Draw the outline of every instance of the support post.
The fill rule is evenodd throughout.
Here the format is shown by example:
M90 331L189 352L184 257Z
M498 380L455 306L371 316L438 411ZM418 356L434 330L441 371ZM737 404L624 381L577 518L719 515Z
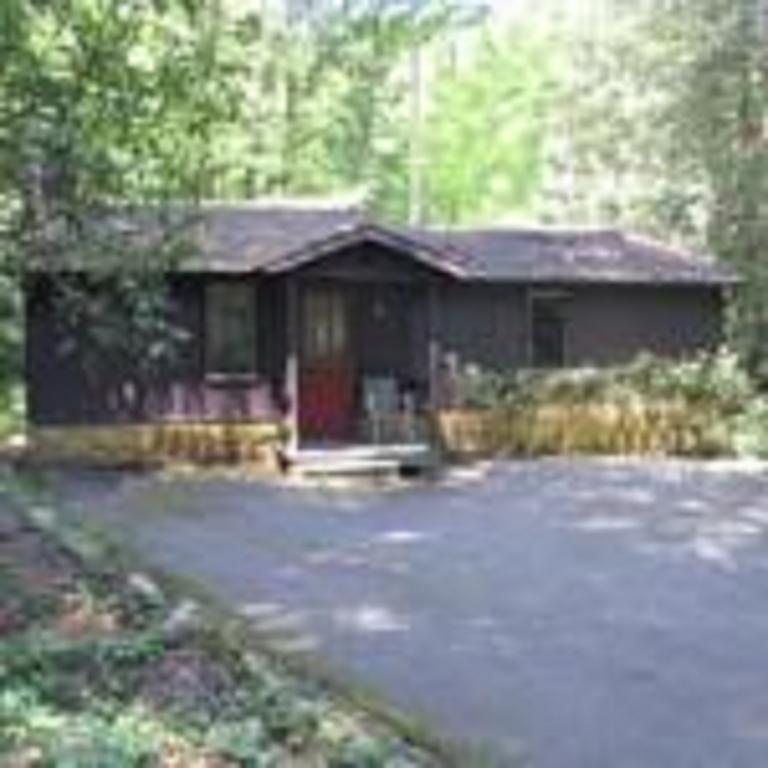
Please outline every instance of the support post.
M440 408L440 360L441 356L439 336L440 310L439 301L439 288L436 281L431 281L428 290L428 340L429 392L429 409L434 413Z
M300 442L300 425L299 410L300 386L299 382L300 374L300 327L299 304L299 288L296 279L290 275L287 279L286 291L287 337L285 383L285 388L288 406L287 420L289 433L288 440L288 449L290 453L294 453L298 450Z

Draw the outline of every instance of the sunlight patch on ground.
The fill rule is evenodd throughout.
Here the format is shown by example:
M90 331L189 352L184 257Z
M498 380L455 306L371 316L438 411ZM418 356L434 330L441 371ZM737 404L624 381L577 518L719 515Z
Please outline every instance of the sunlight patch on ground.
M741 512L742 517L746 520L752 521L764 526L768 523L768 508L764 507L748 507Z
M451 487L459 487L481 482L485 480L494 468L496 462L484 461L480 461L468 465L451 467L440 480L440 485Z
M574 525L577 529L590 532L603 532L618 531L635 530L640 527L639 520L625 517L595 516L582 521Z
M727 570L736 570L736 564L732 552L721 543L705 537L699 537L692 541L689 548L692 553L699 559L706 562L717 565Z
M759 526L745 521L732 520L712 523L703 526L697 531L688 549L699 559L719 565L729 570L735 570L737 566L736 561L737 551L749 544L763 533L763 529Z
M348 631L364 634L397 633L406 631L410 628L410 624L404 617L400 616L385 606L368 604L351 609L342 609L335 612L334 621L339 627Z
M359 567L368 564L368 557L361 551L338 549L323 549L312 552L307 555L305 559L308 564L314 566L326 566L339 565L349 567Z
M395 530L380 534L376 539L377 543L390 544L410 544L419 542L429 538L424 532L404 530Z

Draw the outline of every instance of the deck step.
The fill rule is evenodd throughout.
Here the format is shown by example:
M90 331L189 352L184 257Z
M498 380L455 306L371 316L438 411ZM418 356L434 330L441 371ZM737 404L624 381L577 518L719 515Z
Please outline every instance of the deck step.
M336 476L397 475L400 471L400 463L392 460L368 460L366 461L337 461L300 463L294 465L294 471L306 476Z
M301 448L286 452L285 458L291 472L303 476L320 477L325 476L332 477L396 476L406 471L422 471L434 466L434 455L429 445L378 445L342 446Z

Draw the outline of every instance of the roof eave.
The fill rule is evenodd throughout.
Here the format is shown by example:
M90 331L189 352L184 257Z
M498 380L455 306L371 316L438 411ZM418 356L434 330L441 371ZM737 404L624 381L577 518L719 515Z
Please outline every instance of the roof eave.
M480 272L469 273L465 279L470 282L527 285L561 284L566 285L675 287L702 287L723 288L736 287L744 283L743 279L735 277L660 277L625 276L579 276L562 274L538 275L497 275Z

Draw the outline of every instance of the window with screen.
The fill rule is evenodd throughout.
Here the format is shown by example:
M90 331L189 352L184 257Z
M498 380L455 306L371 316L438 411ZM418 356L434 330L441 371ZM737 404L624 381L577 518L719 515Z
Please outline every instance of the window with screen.
M533 294L530 307L531 315L530 321L531 333L531 364L537 368L551 368L562 367L566 361L566 298L560 294L545 294L539 295Z
M256 367L256 331L255 292L252 284L222 281L210 283L206 286L205 303L205 368L207 374L231 376L254 374Z

